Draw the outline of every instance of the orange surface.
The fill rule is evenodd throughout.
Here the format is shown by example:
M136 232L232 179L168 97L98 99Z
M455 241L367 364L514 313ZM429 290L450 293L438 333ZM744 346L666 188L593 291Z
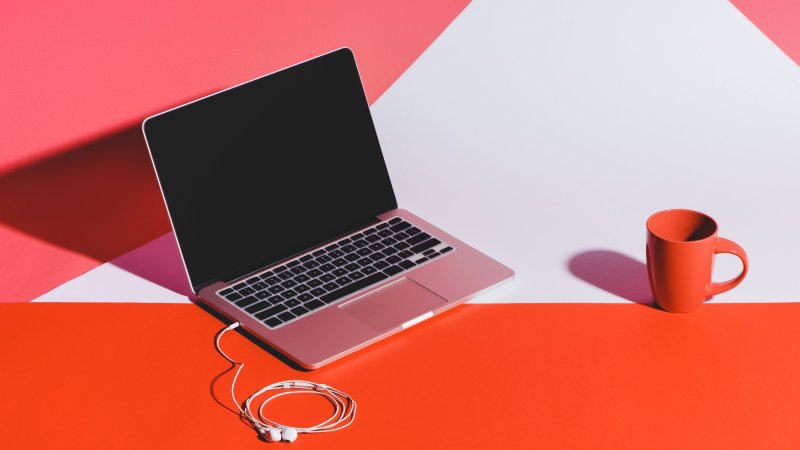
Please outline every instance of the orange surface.
M800 419L796 413L800 400L800 304L706 305L693 314L673 315L641 305L466 305L312 373L298 373L237 333L227 334L222 344L231 355L248 361L238 392L243 397L265 384L294 376L327 383L347 391L359 401L359 414L353 427L330 435L302 436L291 448L428 448L779 449L800 447ZM5 448L265 448L254 433L213 398L230 407L228 365L215 353L211 340L221 323L194 305L46 304L0 304L0 355L4 362L0 408L0 440ZM282 401L278 413L284 418L312 420ZM307 399L310 414L325 415L323 406Z

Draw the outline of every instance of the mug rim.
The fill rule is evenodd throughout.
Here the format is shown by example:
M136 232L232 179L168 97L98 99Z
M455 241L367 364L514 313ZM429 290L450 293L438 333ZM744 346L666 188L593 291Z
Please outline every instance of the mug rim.
M702 242L715 237L718 232L718 225L715 219L707 214L696 210L681 208L674 208L672 209L667 209L659 211L650 215L646 222L646 227L648 232L659 239L668 242L678 244L693 244ZM666 214L673 213L676 212L686 212L696 214L703 217L711 222L714 227L713 232L704 238L690 241L684 240L676 240L667 238L658 233L654 232L651 226L651 222L657 217Z

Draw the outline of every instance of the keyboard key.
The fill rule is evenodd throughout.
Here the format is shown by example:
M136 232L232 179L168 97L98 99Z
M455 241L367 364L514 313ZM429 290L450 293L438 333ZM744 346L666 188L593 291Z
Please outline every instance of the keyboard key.
M415 245L431 238L431 236L426 233L421 233L410 238L406 241L411 245Z
M303 264L303 268L304 267L308 269L313 269L319 266L320 264L317 262L313 260L311 261L306 262L308 263Z
M255 290L249 287L247 287L238 291L241 295L245 295L246 296L255 293Z
M387 228L389 225L386 223L383 223L379 224L375 227L377 230L381 230Z
M313 295L316 296L320 296L326 293L327 292L325 289L321 288L317 288L311 291L312 296Z
M337 290L328 293L319 298L326 303L330 303L355 292L372 285L384 279L388 278L385 274L379 272L347 285Z
M351 272L360 268L361 266L357 264L353 263L344 266L344 268Z
M323 274L324 273L320 270L315 268L307 272L306 275L310 277L315 278Z
M394 265L387 268L383 271L384 273L390 276L397 274L403 271L403 269L402 268L397 266L398 265Z
M259 319L259 320L263 320L276 314L280 312L284 311L288 309L284 304L279 304L255 314L255 317Z
M285 288L290 288L296 286L298 283L293 280L288 280L281 283L281 285Z
M333 291L338 289L339 287L340 286L335 283L330 283L323 285L323 287L326 291Z
M371 250L376 251L380 250L384 248L384 245L380 243L374 243L369 246L369 247Z
M270 327L275 327L280 324L282 323L282 321L276 317L266 320L264 323Z
M387 256L392 255L398 252L398 250L392 247L388 247L381 250L381 252Z
M265 301L261 301L245 308L245 311L252 314L267 308L267 307L271 306L269 302Z
M343 268L339 268L331 272L331 273L337 277L339 277L347 274L349 272L345 269Z
M441 253L435 252L427 256L429 259L433 259L441 255L439 254Z
M311 310L319 308L319 307L324 306L323 302L319 300L313 300L308 302L303 305L307 308L311 309Z
M417 234L421 232L421 230L415 227L413 227L406 230L405 231L406 233L412 236Z
M389 228L392 231L396 233L411 227L411 226L412 225L407 222L402 222L394 225Z
M274 305L282 303L284 300L284 298L277 295L276 296L272 296L266 300L270 302L270 304Z
M337 267L340 267L347 264L347 262L346 260L342 258L338 258L331 263Z
M297 299L303 302L306 302L313 299L315 297L308 293L304 293L297 297Z
M392 235L393 234L390 230L386 229L387 230L382 230L377 233L380 237L385 238L386 238Z
M299 317L300 316L304 314L309 312L310 311L302 306L298 306L292 309L291 308L291 313Z
M297 286L293 289L297 292L300 293L302 293L307 291L311 288L305 284L301 284Z
M341 240L337 244L341 246L351 243L351 239L350 238L346 238Z
M221 291L220 294L220 295L225 296L233 292L233 288L228 288L226 289Z
M381 238L381 237L377 235L373 234L374 235L370 235L365 238L367 242L372 243L376 242L382 239Z
M354 271L347 275L353 280L358 280L364 277L365 276L362 272L358 271Z
M357 265L358 264L363 267L371 265L373 261L371 259L367 258L362 258L357 261Z
M449 246L440 250L440 253L444 254L449 252L452 251L452 247L449 247Z
M432 249L428 249L430 250L425 250L423 253L423 255L428 256L428 255L433 253L436 251Z
M369 275L376 272L377 271L374 267L368 266L370 267L365 267L361 269L361 272L365 274L365 275Z
M283 303L288 307L290 307L290 308L295 306L300 305L301 302L299 300L295 299L290 299Z
M307 281L311 278L309 276L305 274L301 274L301 275L296 276L293 280L299 283L302 283Z
M323 249L319 249L321 250L314 251L311 256L318 257L325 254L325 250Z
M258 282L252 285L252 288L257 290L260 291L266 289L268 285L265 283L261 281Z
M260 282L260 277L256 277L258 276L254 277L253 277L247 280L247 283L252 285L253 284Z
M335 282L341 286L343 286L351 282L353 280L346 276L341 276L343 277L338 278Z
M233 293L226 296L225 298L232 302L240 299L243 297L242 295L237 293Z
M353 245L358 248L361 248L367 245L368 245L368 243L367 241L363 239L360 239L353 242Z
M320 281L327 282L331 281L336 277L331 274L325 274L318 279L322 280Z
M399 232L392 236L396 239L401 241L406 239L410 236L403 232Z
M346 245L343 247L340 249L346 253L349 253L355 251L356 249L356 247L352 245Z
M303 256L300 259L301 262L305 262L310 261L313 257L312 255L308 254Z
M287 299L291 298L297 295L297 292L293 290L290 289L280 293L280 295L283 297Z
M379 242L383 244L383 245L390 246L397 243L398 241L390 237L388 237Z
M386 255L380 252L376 252L370 255L369 254L369 258L374 261L379 261L385 258L387 256Z
M323 271L328 272L335 269L336 267L333 265L329 263L328 263L321 265L319 269Z
M339 246L336 244L332 244L324 248L328 252L330 252L338 248Z
M414 253L407 250L404 250L398 254L402 258L408 258L414 255Z
M267 291L260 291L255 294L255 296L258 298L263 300L270 296L270 293Z
M379 261L373 265L374 268L379 269L383 269L391 265L384 261Z
M287 267L283 266L279 266L279 267L273 269L274 272L277 273L287 270Z
M268 284L273 285L278 283L282 280L281 279L275 276L271 276L265 280Z
M343 251L339 250L335 250L331 252L329 252L329 256L332 258L339 258L343 256L344 256L345 253Z
M347 261L352 262L360 258L361 256L355 253L350 253L344 256Z
M285 271L283 272L277 274L279 275L277 275L280 279L285 280L290 278L294 276L295 275L291 272L289 271Z
M366 235L370 235L374 233L376 233L377 230L373 228L371 228L364 231L365 236Z
M397 255L393 255L389 257L384 260L390 264L395 264L401 261L401 257L400 259Z
M306 283L309 287L314 288L319 286L323 284L323 282L317 279L313 279Z
M399 266L407 270L415 266L416 264L413 262L406 260L407 261L402 261L398 263Z
M363 234L361 233L357 233L353 235L352 234L351 239L355 241L355 240L363 238Z
M388 221L389 224L397 224L397 223L402 221L403 220L399 217L395 217Z
M286 322L296 317L292 314L293 313L287 311L280 314L278 316L282 321Z
M427 260L429 259L424 257L417 260L416 259L416 264L419 265L423 263L429 261Z
M410 251L415 253L419 253L429 248L439 245L442 242L435 238L432 238L428 240L411 248Z
M253 296L248 296L236 302L235 304L240 307L245 307L254 303L258 301L258 299Z
M301 266L297 266L292 268L291 269L292 273L297 274L299 274L306 271L307 270L305 267Z
M332 259L330 256L326 255L322 255L322 256L317 257L315 261L321 264L323 264L331 261Z
M234 286L234 288L238 290L247 287L247 284L245 283L240 283Z
M286 266L290 268L296 266L300 264L300 262L299 260L295 260L286 264Z
M269 271L261 275L261 278L265 280L268 278L272 277L274 274L274 272L273 271Z
M268 291L274 294L276 294L284 290L284 288L283 287L279 285L276 285L269 288Z
M366 256L372 253L374 251L368 248L363 248L359 250L356 253L361 256Z
M393 246L399 250L404 250L410 247L410 246L411 245L406 242L401 242Z

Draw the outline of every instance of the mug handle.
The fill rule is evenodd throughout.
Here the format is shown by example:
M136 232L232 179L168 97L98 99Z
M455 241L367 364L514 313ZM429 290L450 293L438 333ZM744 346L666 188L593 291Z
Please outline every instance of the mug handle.
M748 259L746 253L743 248L734 242L724 238L719 237L714 252L715 254L724 253L732 254L738 257L741 261L743 265L743 271L735 278L721 283L712 282L709 291L709 296L716 295L727 291L737 286L744 278L748 271Z

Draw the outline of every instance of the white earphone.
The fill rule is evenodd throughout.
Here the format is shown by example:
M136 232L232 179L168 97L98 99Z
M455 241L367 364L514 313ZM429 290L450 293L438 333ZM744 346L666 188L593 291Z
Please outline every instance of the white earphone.
M348 426L355 420L357 403L350 396L339 390L327 385L303 380L288 380L272 384L264 387L248 397L244 402L244 408L236 399L234 390L236 382L244 364L229 357L220 347L220 338L227 332L240 326L238 321L218 332L215 339L215 347L220 354L233 365L238 367L234 375L231 385L231 397L240 412L252 425L266 442L294 442L300 433L320 433L340 430ZM264 413L264 409L269 402L276 398L287 395L298 395L301 394L322 395L334 406L334 412L328 419L316 425L309 427L293 427L278 423L267 418ZM251 405L254 399L271 391L282 391L263 400L257 409L258 415L254 414Z

